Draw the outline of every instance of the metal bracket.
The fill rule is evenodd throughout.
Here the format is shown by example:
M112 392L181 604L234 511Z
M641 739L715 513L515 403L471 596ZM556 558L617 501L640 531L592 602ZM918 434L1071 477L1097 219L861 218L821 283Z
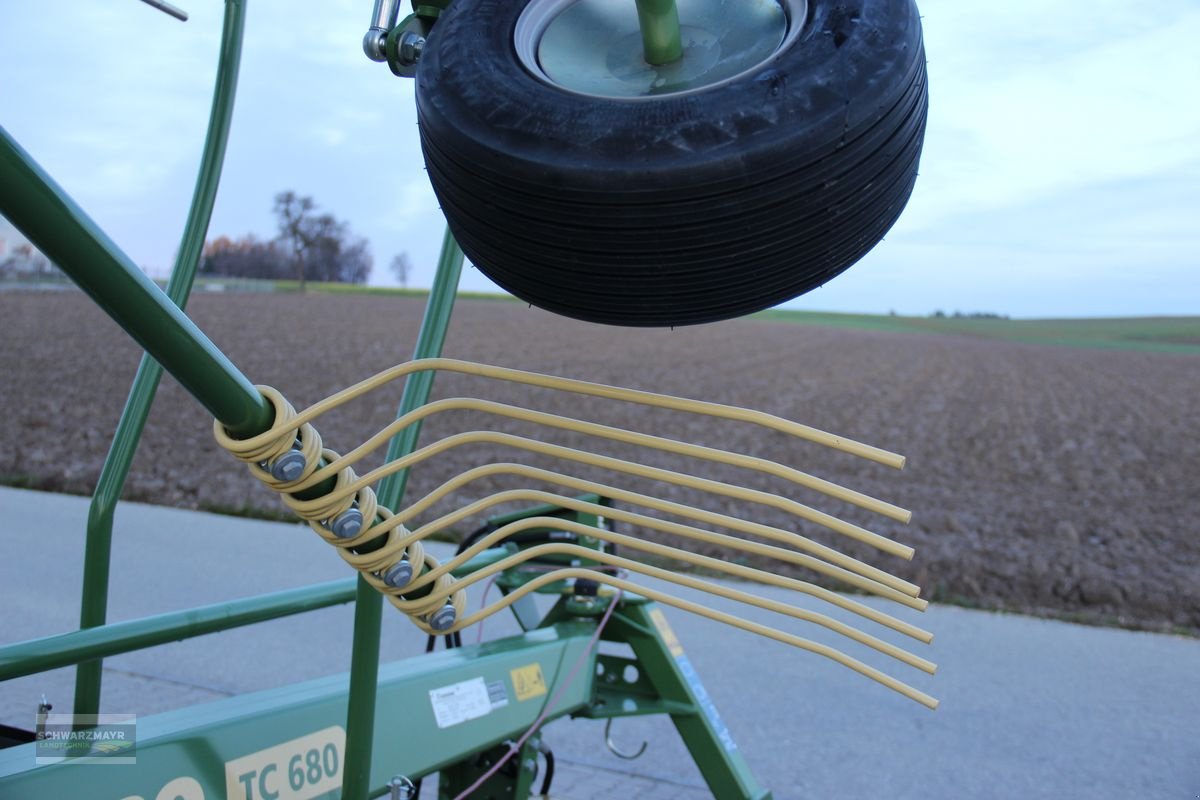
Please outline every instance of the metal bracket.
M434 23L443 10L448 7L451 0L413 0L414 12L398 23L400 0L375 0L370 27L363 38L363 50L369 59L379 62L387 62L393 73L400 77L414 77L417 65L425 45L425 41Z
M415 77L418 62L425 45L426 38L431 30L434 18L422 16L414 13L389 31L385 39L385 58L392 72L399 77Z

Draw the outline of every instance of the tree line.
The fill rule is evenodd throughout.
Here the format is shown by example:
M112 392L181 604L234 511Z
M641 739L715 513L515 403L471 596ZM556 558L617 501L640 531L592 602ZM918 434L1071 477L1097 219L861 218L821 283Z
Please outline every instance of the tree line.
M199 270L202 275L266 279L296 279L303 290L307 281L365 284L374 266L367 240L353 233L348 224L327 213L320 213L313 199L288 190L275 195L273 209L277 224L277 235L271 240L261 240L250 233L236 240L222 235L205 243Z

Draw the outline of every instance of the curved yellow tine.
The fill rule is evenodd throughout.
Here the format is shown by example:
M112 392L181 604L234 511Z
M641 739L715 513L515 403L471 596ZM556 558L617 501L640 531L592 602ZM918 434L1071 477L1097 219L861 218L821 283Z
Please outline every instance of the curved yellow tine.
M533 578L484 609L459 620L450 630L462 630L490 616L549 583L570 578L593 580L679 609L827 657L931 709L937 709L938 700L836 649L701 605L591 569L568 567ZM489 576L480 573L465 577L461 582L466 583L470 578L478 575L477 581Z
M504 541L508 537L520 531L548 527L574 532L659 556L674 559L755 582L796 591L825 601L927 644L932 641L933 635L927 631L811 583L711 557L680 550L676 548L554 517L528 517L505 525L482 537L473 545L399 590L401 595L420 588L464 565L481 552ZM375 579L385 593L394 594L398 591ZM425 537L415 531L405 544ZM597 552L584 547L587 553Z
M498 444L567 460L745 500L780 509L891 554L910 560L914 554L913 548L789 499L768 493L654 467L498 432L476 431L451 435L373 470L320 499L310 501L292 500L288 504L302 515L307 508L316 508L339 498L348 497L389 475L411 467L443 452L462 445L483 443ZM300 492L314 484L310 477L287 488L288 493ZM343 457L324 469L349 467L349 462Z
M775 612L824 627L933 675L936 665L911 653L823 614L723 586L612 554L566 543L550 543L526 548L492 565L478 570L479 577L465 576L455 583L455 590L464 588L498 573L544 556L560 554L590 559L700 591ZM405 611L417 604L426 605L426 601L440 600L451 594L435 591L417 601L407 601L394 595L389 598L397 609Z
M814 565L830 566L801 553L686 525L592 503L539 490L517 489L499 492L465 506L411 531L409 535L414 540L420 540L449 527L492 506L508 502L523 501L546 503L587 513L591 513L677 535L704 543L767 556L779 560L808 567ZM927 601L915 598L886 582L856 574L848 582L855 586L919 610L927 608ZM587 531L576 531L593 537L595 528L589 526ZM903 582L881 571L876 571L891 581Z
M938 705L935 699L832 648L612 576L599 569L566 567L538 576L476 614L465 615L466 586L545 555L557 554L592 560L817 624L918 668L934 672L932 663L828 616L590 548L560 543L532 546L455 581L450 571L517 530L547 527L566 530L767 584L797 590L927 642L931 634L807 582L554 517L534 517L516 521L486 536L447 565L425 554L420 542L446 522L510 500L542 500L725 547L732 547L796 564L805 559L827 572L835 570L901 603L922 604L916 586L862 563L789 532L622 490L605 494L639 505L787 543L831 558L827 562L788 550L645 515L534 490L502 491L409 532L402 524L458 486L488 474L529 470L523 474L563 486L605 486L546 471L506 464L480 466L447 483L397 515L378 505L370 486L382 478L465 443L492 443L757 503L780 510L904 558L912 558L913 548L781 496L507 434L479 431L454 434L357 479L350 465L397 431L442 410L472 409L635 445L760 471L907 522L908 511L765 459L483 400L455 398L430 405L393 423L345 457L324 449L309 421L363 393L407 375L430 370L448 371L750 423L899 468L905 463L901 456L756 411L449 359L429 359L398 365L297 413L281 396L270 395L280 420L269 432L237 442L218 429L218 442L249 464L252 473L276 491L399 609L429 631L428 612L448 600L458 612L453 631L488 617L538 588L566 578L588 578L828 657L929 707ZM298 433L305 458L302 474L291 483L274 477L257 462L274 459L290 448ZM325 515L345 512L354 500L363 512L366 527L357 536L340 540L322 524ZM422 557L409 587L388 588L373 571L392 564L405 554ZM318 500L301 500L294 495L336 473L335 491ZM386 537L378 551L357 555L352 548L381 536ZM316 456L330 463L320 468ZM423 597L410 597L424 587Z
M467 410L488 413L569 431L714 462L741 467L777 477L901 522L909 522L912 513L907 510L809 474L766 459L557 415L475 398L449 398L432 402L398 418L342 457L342 463L354 463L366 455L384 446L397 433L434 414L454 410ZM295 489L302 490L325 480L337 472L341 464L330 464L316 471Z
M472 468L447 481L396 515L397 523L404 523L471 481L499 474L509 474L553 484L580 492L586 492L747 533L789 545L823 557L825 561L791 551L793 556L781 558L845 582L869 592L876 593L877 585L882 584L911 597L919 596L920 587L793 532L737 518L538 468L509 462L501 462ZM609 508L604 506L602 516L607 516Z
M411 361L392 367L347 388L305 409L291 422L297 427L358 396L413 373L427 371L447 371L575 393L751 423L899 469L904 468L904 456L759 411L641 391L446 358L431 358ZM245 440L247 447L258 445L273 439L271 431Z

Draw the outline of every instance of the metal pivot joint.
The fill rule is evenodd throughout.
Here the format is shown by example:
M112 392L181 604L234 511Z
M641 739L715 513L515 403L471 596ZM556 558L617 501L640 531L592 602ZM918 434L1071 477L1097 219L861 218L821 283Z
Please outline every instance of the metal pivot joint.
M387 59L385 48L387 35L396 25L399 7L399 0L375 0L370 26L363 39L363 50L367 57L373 61L382 62Z
M394 74L400 77L415 77L417 64L426 46L426 38L431 30L434 19L412 14L387 34L385 46L386 61Z
M401 77L414 77L417 64L420 59L433 23L444 8L449 4L449 0L429 0L425 2L414 2L415 12L400 20L399 15L400 0L375 0L370 27L363 38L363 49L368 58L377 62L386 62L394 74Z

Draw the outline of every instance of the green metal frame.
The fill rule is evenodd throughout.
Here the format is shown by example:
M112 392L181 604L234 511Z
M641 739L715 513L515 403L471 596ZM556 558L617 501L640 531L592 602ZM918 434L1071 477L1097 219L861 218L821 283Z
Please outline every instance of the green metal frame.
M269 428L274 414L264 397L184 313L213 207L232 113L245 17L245 0L226 0L224 26L209 126L190 213L166 294L152 283L11 137L0 127L0 210L34 245L63 270L146 350L93 497L88 523L79 631L0 646L0 681L77 664L75 712L88 715L100 710L102 658L351 601L356 602L350 674L248 695L141 719L136 768L81 773L76 764L35 765L32 744L0 749L0 796L8 799L76 796L85 777L92 797L263 797L296 775L288 747L326 757L312 785L301 783L301 794L360 800L385 794L392 775L421 776L441 769L444 792L465 788L479 773L477 757L521 735L544 710L547 721L567 715L597 718L650 713L669 713L717 798L769 798L747 768L697 676L652 605L639 597L624 596L603 636L632 645L634 659L620 659L587 650L606 601L573 596L566 584L547 588L564 595L543 619L523 603L513 606L525 634L379 666L382 597L359 577L115 624L106 623L113 514L164 367L234 435L251 436ZM441 355L463 263L463 254L448 231L413 358ZM430 691L479 678L505 698L485 715L442 728L434 718ZM427 403L435 374L423 371L408 378L398 413L402 415ZM545 692L520 699L514 671L535 666L544 678ZM379 488L380 502L395 509L403 502L408 472L390 476ZM416 448L420 424L410 426L389 443L389 461ZM513 778L500 778L507 796L527 798L533 778L524 767ZM481 553L457 573L465 574L513 553L511 543ZM585 664L569 687L562 678L581 657ZM505 592L521 582L515 572L498 581ZM632 683L620 677L627 663L640 673ZM543 507L519 515L546 515ZM542 707L558 694L554 709Z
M148 355L143 355L90 504L86 536L80 619L81 630L101 626L106 622L114 513L162 375L162 367ZM183 310L192 288L216 196L234 106L245 20L245 5L241 2L228 2L226 6L217 73L208 128L191 207L166 291L169 300ZM99 713L102 676L102 660L81 663L77 668L74 703L75 714L95 714Z

